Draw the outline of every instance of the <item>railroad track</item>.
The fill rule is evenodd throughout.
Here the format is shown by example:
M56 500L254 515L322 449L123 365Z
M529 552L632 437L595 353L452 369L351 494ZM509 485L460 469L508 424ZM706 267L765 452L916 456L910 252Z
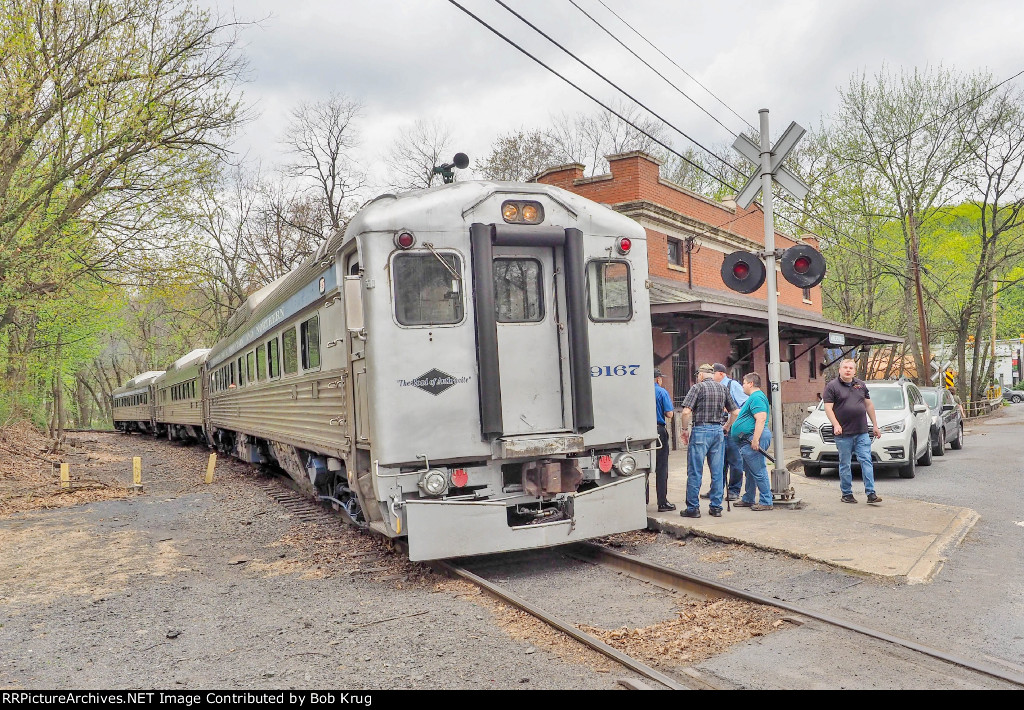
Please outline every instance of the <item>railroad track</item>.
M635 557L595 543L581 542L559 548L568 556L605 567L667 590L702 599L734 598L781 609L801 619L812 620L907 650L1024 689L1024 675L955 655L775 598L771 598ZM456 562L441 560L430 564L433 568L469 581L486 592L527 613L634 672L670 689L722 689L715 682L690 669L677 669L684 677L669 675L612 647L556 615L541 608ZM253 483L300 521L336 525L345 522L343 518L288 485L288 480L278 477L253 478ZM628 681L619 681L629 687Z

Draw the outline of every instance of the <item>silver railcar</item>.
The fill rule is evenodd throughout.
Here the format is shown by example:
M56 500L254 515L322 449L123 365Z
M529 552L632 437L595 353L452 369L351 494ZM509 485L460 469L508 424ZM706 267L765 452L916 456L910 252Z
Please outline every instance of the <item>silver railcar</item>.
M148 371L134 377L122 386L114 390L111 395L114 428L124 432L137 431L154 434L157 426L154 409L155 393L153 384L165 371Z
M651 470L656 432L652 388L652 354L645 232L637 223L607 208L553 186L473 181L376 198L308 262L252 296L229 324L229 335L213 347L206 359L205 429L211 444L251 462L276 462L308 491L390 538L407 535L410 558L420 560L548 546L645 527L644 476Z
M169 439L205 441L204 428L205 423L203 405L204 365L211 349L197 349L180 358L153 382L155 395L154 414L157 426L157 434L166 434Z

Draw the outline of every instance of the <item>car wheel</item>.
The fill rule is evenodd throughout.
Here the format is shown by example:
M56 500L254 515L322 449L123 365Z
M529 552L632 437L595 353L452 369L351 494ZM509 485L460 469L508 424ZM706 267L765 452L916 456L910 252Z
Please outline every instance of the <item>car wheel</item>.
M940 429L937 433L935 442L932 449L932 454L935 456L943 456L945 453L945 434L944 429Z
M912 439L910 447L910 455L907 464L899 468L899 477L907 479L914 478L916 474L916 437Z
M918 460L918 464L922 466L930 466L932 463L932 450L931 443L932 442L928 441L925 447L925 452Z
M954 450L960 450L963 446L963 428L962 423L958 428L957 435L955 439L949 443Z
M1010 400L1014 403L1020 403L1024 398L1020 395L1013 395Z
M803 467L804 474L808 477L820 477L821 473L821 465L816 465L804 464Z

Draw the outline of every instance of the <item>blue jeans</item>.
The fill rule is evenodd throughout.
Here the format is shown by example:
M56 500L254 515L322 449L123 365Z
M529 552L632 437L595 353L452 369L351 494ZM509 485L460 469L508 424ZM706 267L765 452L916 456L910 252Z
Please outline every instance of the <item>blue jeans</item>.
M750 504L754 504L755 492L759 493L759 505L773 506L773 498L771 490L770 478L767 472L766 460L761 451L767 451L771 441L771 435L768 430L764 430L759 441L760 451L754 451L749 442L738 443L739 452L744 464L746 479L742 500Z
M713 424L694 425L688 447L686 505L688 511L699 511L699 492L702 479L705 459L707 459L711 474L710 507L714 509L722 509L724 483L723 472L725 449L722 426Z
M873 465L871 457L871 437L869 433L860 434L835 436L835 441L839 455L839 474L841 491L843 495L852 495L852 456L855 454L860 465L866 495L875 493L873 474Z
M737 499L740 495L744 472L744 463L740 451L740 445L737 440L733 439L729 436L725 436L725 462L724 467L727 474L727 484L729 496L733 499Z

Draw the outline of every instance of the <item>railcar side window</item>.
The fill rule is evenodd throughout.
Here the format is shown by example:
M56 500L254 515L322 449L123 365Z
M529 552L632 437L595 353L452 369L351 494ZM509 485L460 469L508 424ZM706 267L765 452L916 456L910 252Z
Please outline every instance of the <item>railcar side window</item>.
M587 274L587 284L590 319L597 321L627 321L632 317L629 263L623 261L603 260L593 260L588 263Z
M540 262L534 259L512 258L498 258L493 261L493 274L495 289L495 308L497 321L502 323L535 322L542 321L544 316L542 298L542 275Z
M461 276L462 267L460 258L453 254L406 254L395 255L392 270L396 318L401 325L433 325L454 324L462 321L464 310Z
M238 376L238 386L240 387L244 385L244 381L243 372L244 369L243 364L243 357L239 357L237 360Z
M255 355L253 351L246 354L246 380L247 384L255 382Z
M256 348L256 361L257 379L262 380L267 379L266 360L266 350L265 345L262 344Z
M300 327L301 337L302 365L303 369L310 369L320 367L319 327L318 316L314 317L302 323Z
M269 372L269 376L272 380L281 376L279 352L279 343L276 338L267 342L267 348Z
M296 373L298 368L297 359L297 345L296 332L293 326L282 333L282 351L283 367L285 374L292 374Z

